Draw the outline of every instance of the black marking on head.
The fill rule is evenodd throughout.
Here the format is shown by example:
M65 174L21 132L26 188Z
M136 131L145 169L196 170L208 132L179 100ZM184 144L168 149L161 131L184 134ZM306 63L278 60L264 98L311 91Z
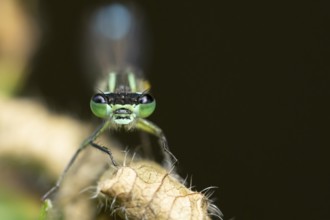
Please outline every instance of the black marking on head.
M130 117L128 116L115 116L115 117L117 120L122 119L126 119L130 120Z
M108 101L109 104L119 104L123 105L127 104L132 105L137 105L142 103L143 104L152 102L155 99L149 94L131 93L109 93L111 94L106 94Z
M126 105L124 104L132 105L145 104L153 102L154 100L153 95L152 97L149 93L143 92L142 94L140 93L134 93L121 92L117 93L98 93L93 96L92 99L94 102L99 103L105 104L106 103L112 105L120 104L121 105Z
M124 108L122 108L115 110L114 113L117 114L132 114L132 111L128 109Z
M116 105L114 104L119 104L123 105L127 104L131 105L135 104L139 104L138 101L138 97L141 95L137 93L110 93L106 95L108 98L108 103L111 104Z

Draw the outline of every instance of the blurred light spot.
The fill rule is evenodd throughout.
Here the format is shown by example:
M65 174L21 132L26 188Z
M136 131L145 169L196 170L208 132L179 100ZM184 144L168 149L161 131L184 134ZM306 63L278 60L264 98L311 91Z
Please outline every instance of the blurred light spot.
M38 38L38 29L35 21L27 10L20 1L8 0L0 0L0 94L11 95L16 92L24 81L27 67L35 49ZM31 1L32 5L35 1Z
M108 6L101 9L97 12L95 19L95 27L94 31L98 33L107 38L109 38L113 40L118 40L122 38L128 33L131 26L131 15L127 8L122 5L118 4L114 4L109 6Z

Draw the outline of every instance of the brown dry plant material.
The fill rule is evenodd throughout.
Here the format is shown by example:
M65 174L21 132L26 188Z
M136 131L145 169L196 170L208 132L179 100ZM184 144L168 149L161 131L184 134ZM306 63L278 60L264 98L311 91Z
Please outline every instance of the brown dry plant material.
M125 219L138 219L179 220L183 219L188 220L206 220L211 219L209 215L214 215L220 218L221 214L219 210L215 209L209 200L204 194L197 192L191 190L181 183L181 179L177 179L175 174L172 174L154 162L146 161L140 161L138 162L133 162L126 166L121 167L114 172L106 173L98 185L98 190L97 197L105 199L110 199L110 210L116 212Z

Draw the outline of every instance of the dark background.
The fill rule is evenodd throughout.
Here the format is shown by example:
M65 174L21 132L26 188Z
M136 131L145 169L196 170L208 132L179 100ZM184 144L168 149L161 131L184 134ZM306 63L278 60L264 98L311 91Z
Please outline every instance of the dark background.
M157 109L151 119L165 131L172 151L180 161L179 168L181 176L193 176L193 183L199 191L211 185L219 187L215 192L216 203L228 219L234 216L236 220L281 219L330 219L329 142L330 109L328 104L330 100L329 61L330 55L329 4L324 1L289 3L238 1L162 1L144 0L138 2L148 20L153 42L153 51L149 66L145 70L152 85L152 90L157 99ZM91 120L92 116L89 109L89 100L93 92L93 83L83 76L84 66L81 60L81 49L84 20L92 8L107 1L68 1L49 0L40 2L40 8L44 37L36 57L24 94L33 95L39 94L54 111L71 113L75 117Z

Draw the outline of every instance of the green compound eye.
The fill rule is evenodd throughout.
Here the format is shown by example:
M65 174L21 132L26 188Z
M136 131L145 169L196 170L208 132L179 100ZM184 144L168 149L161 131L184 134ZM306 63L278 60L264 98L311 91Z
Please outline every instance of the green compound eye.
M154 98L149 94L144 94L140 96L138 102L139 100L139 116L143 118L145 118L151 115L154 111L156 106L156 102Z
M97 94L93 96L90 102L90 107L94 115L100 118L105 118L109 117L109 116L111 112L111 108L108 104L107 99L103 94Z

